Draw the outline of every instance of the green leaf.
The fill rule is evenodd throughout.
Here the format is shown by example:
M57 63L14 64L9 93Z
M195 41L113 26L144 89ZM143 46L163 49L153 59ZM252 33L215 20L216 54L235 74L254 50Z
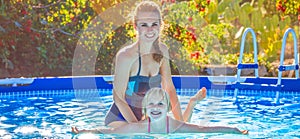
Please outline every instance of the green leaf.
M262 14L260 10L256 9L257 10L254 10L251 17L251 21L254 26L253 28L257 28L256 29L261 31L264 30L265 21L264 20L262 16Z
M265 20L265 25L267 30L269 31L270 29L270 27L272 23L270 22L272 22L270 17L266 17Z
M231 9L227 7L224 12L224 17L227 22L231 22L231 21L236 19L236 15L235 14Z
M248 14L244 11L240 11L239 14L239 20L241 24L247 27L251 26L250 25L249 18Z
M213 24L218 24L218 14L215 12L211 14L210 17L210 23Z
M233 6L233 10L236 12L240 12L241 10L241 8L239 4L238 0L235 0L232 2Z
M271 31L275 31L279 23L279 17L277 15L273 15L273 17L272 18L269 26L270 26L269 30Z
M246 14L250 14L253 10L253 7L251 6L249 2L244 3L241 7L241 11L242 10L246 12Z
M264 0L258 0L258 7L263 7Z
M227 0L223 0L218 4L217 9L218 13L223 13L228 6L228 2L225 1Z

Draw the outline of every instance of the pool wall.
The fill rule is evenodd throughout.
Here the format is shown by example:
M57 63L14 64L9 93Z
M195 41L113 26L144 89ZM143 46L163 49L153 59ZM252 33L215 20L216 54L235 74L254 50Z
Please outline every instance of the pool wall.
M4 79L0 79L0 92L9 92L24 91L47 90L64 90L87 89L112 89L113 76L72 76L68 77L48 77L26 78L18 78ZM172 76L173 82L176 88L181 88L198 89L202 87L206 87L208 89L221 89L232 90L236 87L233 86L236 80L236 76L188 76L179 75L175 76ZM268 90L268 85L277 83L277 78L270 77L262 78L248 77L244 77L240 79L245 83L251 83L254 85L249 87L251 88L246 88L247 90L251 89ZM290 78L282 78L282 84L281 91L300 91L300 79ZM259 84L265 84L261 87L257 88L256 85Z

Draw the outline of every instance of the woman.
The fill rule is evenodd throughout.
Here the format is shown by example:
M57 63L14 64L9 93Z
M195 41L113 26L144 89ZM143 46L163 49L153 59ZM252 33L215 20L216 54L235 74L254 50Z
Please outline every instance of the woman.
M123 133L179 133L225 133L244 134L248 134L248 130L244 130L242 131L236 128L232 127L217 126L213 127L205 126L200 126L193 124L191 124L176 120L166 114L170 108L169 97L167 93L163 89L159 88L151 88L146 94L142 102L143 106L143 112L146 116L146 119L135 123L129 123L119 127L115 128L106 128L87 130L79 130L75 127L72 127L72 132L76 134L81 133L98 133L102 134Z
M168 48L160 42L160 33L163 23L161 13L159 7L156 3L149 1L143 1L136 7L133 19L134 27L137 33L137 41L134 43L119 50L116 56L113 96L114 102L106 116L104 124L113 127L118 127L130 123L137 122L143 119L141 102L147 90L153 87L161 87L169 93L172 110L175 119L182 121L189 121L193 108L200 99L198 94L192 97L187 107L186 111L182 114L175 88L172 81L170 68ZM206 92L205 87L202 91Z

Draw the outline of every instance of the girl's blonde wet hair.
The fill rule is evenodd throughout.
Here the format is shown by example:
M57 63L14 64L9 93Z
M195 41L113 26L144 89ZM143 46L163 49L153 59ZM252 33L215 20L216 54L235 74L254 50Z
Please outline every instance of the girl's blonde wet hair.
M162 27L163 25L162 16L160 8L155 2L149 1L141 1L136 7L133 14L133 22L136 27L138 19L144 19L141 17L139 18L138 15L141 12L153 12L158 14L158 17L159 23L161 26L162 29L164 27ZM163 57L162 51L161 51L159 47L160 43L160 37L158 37L154 42L153 44L155 52L152 56L155 61L159 63Z
M171 110L170 99L168 93L164 90L161 88L156 87L149 89L146 93L146 94L143 99L142 104L143 109L142 111L143 115L147 116L146 115L146 106L149 99L153 99L149 97L150 95L154 93L158 93L162 95L164 100L167 104L167 109L168 107L167 111L169 112Z

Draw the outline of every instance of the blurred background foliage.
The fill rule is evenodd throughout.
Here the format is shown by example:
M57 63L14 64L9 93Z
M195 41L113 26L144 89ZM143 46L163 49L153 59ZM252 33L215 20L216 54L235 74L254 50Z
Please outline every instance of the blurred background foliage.
M113 74L114 57L120 48L135 41L135 32L132 26L130 14L138 0L15 0L0 0L0 78L13 77L60 76L83 75L108 75ZM290 27L296 31L299 45L300 23L300 2L292 0L198 0L191 1L176 0L161 0L156 2L161 6L164 19L164 29L162 33L162 40L170 49L172 74L188 74L199 75L206 65L235 65L238 59L241 36L245 28L252 27L256 33L259 52L259 64L266 66L268 70L274 70L271 63L278 61L282 41L282 37L286 29ZM247 36L244 62L253 62L253 51L252 36ZM287 46L287 50L293 48L291 46ZM287 45L291 44L292 40L289 40ZM285 53L293 53L292 50Z

